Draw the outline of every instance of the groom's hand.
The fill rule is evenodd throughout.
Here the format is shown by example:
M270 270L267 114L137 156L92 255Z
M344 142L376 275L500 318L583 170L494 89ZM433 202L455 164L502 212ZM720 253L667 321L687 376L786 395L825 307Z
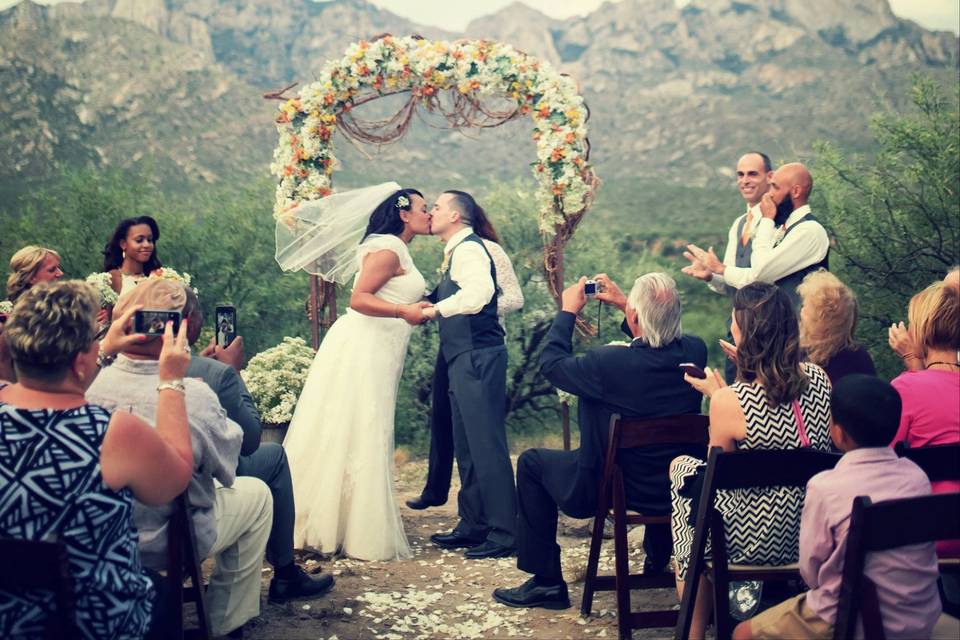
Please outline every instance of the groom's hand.
M415 326L423 323L430 319L425 313L426 309L432 309L431 303L424 301L420 302L401 306L399 312L399 316L405 320L409 324Z
M572 313L578 314L585 305L587 300L584 290L586 277L581 277L578 281L570 285L561 294L562 310Z
M426 321L435 320L438 316L438 312L434 306L428 303L421 303L421 312Z

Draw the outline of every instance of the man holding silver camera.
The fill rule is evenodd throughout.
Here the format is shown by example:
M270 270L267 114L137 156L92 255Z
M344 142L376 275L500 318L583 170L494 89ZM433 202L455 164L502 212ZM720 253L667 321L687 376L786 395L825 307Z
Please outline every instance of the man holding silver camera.
M572 338L576 317L587 302L585 277L568 287L562 294L562 308L553 323L540 359L542 374L559 389L578 395L580 448L574 452L530 448L518 458L517 483L519 497L518 567L534 576L520 587L495 589L493 599L509 606L563 609L571 605L561 571L560 548L556 541L558 509L575 518L593 517L598 493L597 483L606 452L609 420L614 413L633 418L650 418L699 413L701 397L684 379L680 364L692 363L701 368L706 364L706 346L701 338L682 334L680 301L675 282L665 273L650 273L637 278L628 296L624 297L614 282L603 274L597 275L598 299L617 306L622 298L627 324L634 338L631 343L594 347L581 356L573 355ZM628 508L652 515L670 514L669 462L680 454L705 455L704 447L661 445L621 452ZM648 573L664 571L672 552L669 526L648 526L643 544L647 555L643 570Z

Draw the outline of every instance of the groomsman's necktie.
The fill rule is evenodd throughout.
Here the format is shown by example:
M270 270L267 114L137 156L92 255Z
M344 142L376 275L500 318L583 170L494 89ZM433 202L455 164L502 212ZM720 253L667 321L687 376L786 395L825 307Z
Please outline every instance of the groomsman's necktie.
M746 246L750 240L752 228L752 208L748 208L746 215L746 219L744 225L741 236L741 242L742 246Z

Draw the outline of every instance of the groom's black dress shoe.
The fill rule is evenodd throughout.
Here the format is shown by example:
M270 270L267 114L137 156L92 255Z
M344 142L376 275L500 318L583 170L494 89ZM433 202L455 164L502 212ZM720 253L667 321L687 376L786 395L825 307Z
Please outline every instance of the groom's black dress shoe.
M406 504L409 508L416 510L423 510L432 507L445 505L446 500L440 501L429 499L422 495L417 498L408 500L407 499Z
M464 557L468 559L475 559L498 558L507 557L515 555L516 551L515 547L507 547L491 541L486 541L481 544L469 549L464 553Z
M570 608L570 602L566 583L561 581L559 585L545 586L538 585L535 578L531 578L526 582L517 588L499 588L493 591L493 598L497 601L508 606L518 608L526 608L539 607L557 610Z
M308 575L298 565L295 569L295 577L288 579L273 578L270 583L268 598L271 603L279 603L302 598L315 598L324 594L334 586L334 577L328 573L322 573L315 577Z
M439 547L446 549L472 548L480 545L482 541L462 536L455 531L448 534L437 533L430 536L430 540Z

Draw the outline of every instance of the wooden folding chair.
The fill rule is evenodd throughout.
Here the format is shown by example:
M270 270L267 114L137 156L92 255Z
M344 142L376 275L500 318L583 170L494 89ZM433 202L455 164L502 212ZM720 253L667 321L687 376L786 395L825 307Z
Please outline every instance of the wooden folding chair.
M862 617L865 637L874 640L884 640L885 636L876 588L873 582L863 574L867 553L887 550L903 546L946 539L960 538L960 492L886 501L873 504L868 496L860 496L854 501L847 541L840 595L834 633L834 640L852 640L856 632L858 617Z
M3 538L0 542L0 590L12 592L37 589L53 592L55 609L48 612L43 635L45 639L69 639L78 636L75 619L73 580L70 572L66 549L62 542L48 542Z
M635 612L631 610L630 590L639 590L675 587L675 580L671 572L653 575L629 574L626 528L628 524L670 524L670 515L651 516L627 512L622 469L617 461L618 451L653 445L678 445L691 444L705 447L709 441L709 418L702 415L691 415L641 420L623 419L615 413L610 420L608 446L602 475L585 580L581 609L583 615L590 615L595 591L616 591L619 635L621 639L629 639L633 628L671 627L677 623L677 612L673 610ZM597 575L605 519L612 514L614 521L615 575Z
M947 480L960 480L960 443L956 444L936 445L913 448L906 446L904 442L899 442L895 447L896 454L911 460L921 468L932 482ZM960 558L938 558L940 573L960 573Z
M173 511L168 525L167 564L167 577L174 591L174 602L178 604L171 613L175 617L171 623L180 631L180 638L187 640L207 640L211 637L209 611L207 607L194 526L189 511L186 491L173 500ZM184 629L183 604L194 603L196 610L197 628ZM184 587L185 578L190 578L191 587Z
M781 581L800 577L797 563L779 566L729 564L722 516L714 506L718 491L723 490L785 486L805 487L810 478L821 471L832 469L840 458L839 454L808 449L739 451L725 453L717 446L710 451L697 513L693 545L675 636L686 639L689 635L700 577L707 570L710 574L713 586L714 616L717 640L725 640L731 637L734 625L729 613L729 582L734 581ZM713 559L709 562L705 557L707 535L709 534Z

